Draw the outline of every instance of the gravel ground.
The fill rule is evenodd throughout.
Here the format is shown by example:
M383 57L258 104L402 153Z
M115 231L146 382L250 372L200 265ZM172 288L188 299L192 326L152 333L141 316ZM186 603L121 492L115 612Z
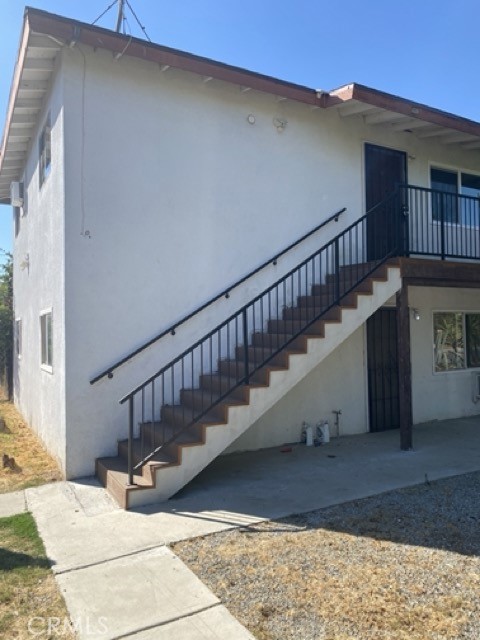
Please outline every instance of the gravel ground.
M353 640L374 639L417 640L480 640L480 476L479 472L438 481L336 506L236 530L207 536L175 544L173 549L225 604L234 616L260 640Z

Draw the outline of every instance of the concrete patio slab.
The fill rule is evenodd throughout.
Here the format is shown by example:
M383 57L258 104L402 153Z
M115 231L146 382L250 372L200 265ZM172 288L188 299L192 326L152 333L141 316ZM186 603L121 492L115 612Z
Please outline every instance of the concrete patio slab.
M172 542L270 519L308 511L436 479L480 470L480 416L423 425L414 427L414 451L400 452L398 431L339 438L322 447L293 446L288 453L282 453L280 448L219 458L173 499L165 503L127 512L118 508L94 479L52 484L26 491L27 508L33 513L73 620L87 620L88 638L136 638L140 640L200 639L225 638L240 640L252 637L219 603L217 599L164 545ZM99 628L99 619L108 620Z
M79 629L79 639L109 640L168 623L173 623L181 618L201 612L219 603L218 599L166 546L157 549L121 558L57 576L57 580L64 595L69 612Z
M124 640L227 640L255 640L254 636L243 627L228 611L223 605L218 605L211 608L183 619L128 636Z
M448 421L427 423L413 427L414 450L400 451L399 430L335 438L328 445L319 447L293 446L290 453L282 453L280 448L220 457L168 503L184 514L194 506L194 511L200 518L203 512L229 508L233 511L259 517L267 512L270 519L321 508L424 482L426 477L431 480L480 470L480 415Z
M424 482L426 476L431 480L480 469L480 416L472 418L425 424L414 428L415 450L407 452L399 451L399 431L392 431L333 439L329 445L319 447L293 446L291 453L281 453L279 448L243 454L235 454L219 458L174 498L165 503L127 512L120 509L106 497L103 488L94 480L57 483L26 491L28 509L33 512L55 572L59 573L188 538L255 523L264 520L303 512L377 494L389 490ZM96 512L92 505L100 503L103 507ZM87 546L85 540L96 541Z
M6 493L0 495L0 517L7 517L20 514L27 510L26 506L25 491L17 491L15 492Z

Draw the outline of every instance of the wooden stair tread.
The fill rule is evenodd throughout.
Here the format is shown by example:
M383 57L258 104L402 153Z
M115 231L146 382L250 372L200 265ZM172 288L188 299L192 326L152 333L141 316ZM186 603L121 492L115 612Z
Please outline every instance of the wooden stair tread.
M223 422L213 411L209 411L203 416L197 419L199 412L198 410L194 410L184 405L179 404L177 405L164 405L162 408L162 422L169 424L178 430L182 424L185 425L190 422L195 421L197 425L220 424Z
M231 406L242 406L248 404L248 400L239 398L232 393L230 393L220 400L222 394L215 393L201 388L196 388L194 389L185 389L181 391L182 404L197 411L201 411L210 407L213 403L218 402L212 410L217 407L221 408Z
M133 454L134 464L136 464L146 457L156 445L152 445L150 437L145 437L142 447L142 438L135 438L133 441ZM159 450L147 463L156 467L161 467L170 466L177 463L177 459L174 455L163 450ZM128 449L128 440L123 440L118 443L119 453L119 457L126 461Z
M148 432L153 427L157 435L162 437L163 442L170 440L175 435L177 434L176 443L183 445L184 444L188 445L199 442L198 430L199 426L197 425L193 425L179 433L181 429L179 426L175 427L168 423L164 422L149 422L141 424L141 428ZM151 436L145 435L145 441Z
M208 390L209 386L212 385L218 388L229 389L235 388L231 393L235 393L242 389L255 388L267 386L259 382L251 382L247 385L243 384L238 384L236 378L219 374L219 372L215 372L211 374L213 375L205 374L200 377L200 388Z
M224 365L230 365L234 368L239 367L237 368L243 367L243 363L238 360L232 359L225 359L220 362ZM283 370L287 368L286 366L273 364L270 362L268 362L259 369L260 370L268 368L274 370ZM251 370L253 368L253 364L251 361L250 366ZM251 374L254 375L256 374Z
M102 465L108 474L107 485L108 487L108 482L112 481L124 487L128 486L128 479L127 462L119 456L115 457L103 458L97 459L97 464ZM153 485L137 471L134 474L134 485L138 488L148 488Z

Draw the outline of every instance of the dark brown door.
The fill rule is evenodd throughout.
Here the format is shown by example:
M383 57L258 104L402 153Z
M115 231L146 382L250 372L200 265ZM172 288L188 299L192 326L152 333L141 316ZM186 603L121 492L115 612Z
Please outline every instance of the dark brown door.
M399 393L397 343L397 314L396 309L382 308L367 320L368 387L369 397L370 431L375 432L399 427Z
M388 196L394 193L396 186L407 182L407 175L406 154L400 151L370 144L365 144L366 211L370 211L384 200L384 205L374 209L367 219L367 251L369 260L381 259L387 256L390 250L394 251L399 241L399 200L388 200Z

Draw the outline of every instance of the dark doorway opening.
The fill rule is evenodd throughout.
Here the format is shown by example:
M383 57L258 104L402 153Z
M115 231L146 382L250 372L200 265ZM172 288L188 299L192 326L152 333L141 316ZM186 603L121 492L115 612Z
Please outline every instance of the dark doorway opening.
M366 208L367 212L393 194L397 185L407 183L407 164L405 152L365 143L365 170ZM369 217L367 223L367 252L369 260L381 259L387 255L390 251L395 249L399 239L399 202L390 199L381 206L376 208Z
M375 432L398 428L400 424L399 415L399 386L397 340L397 312L395 308L382 308L367 320L367 346L370 431Z

